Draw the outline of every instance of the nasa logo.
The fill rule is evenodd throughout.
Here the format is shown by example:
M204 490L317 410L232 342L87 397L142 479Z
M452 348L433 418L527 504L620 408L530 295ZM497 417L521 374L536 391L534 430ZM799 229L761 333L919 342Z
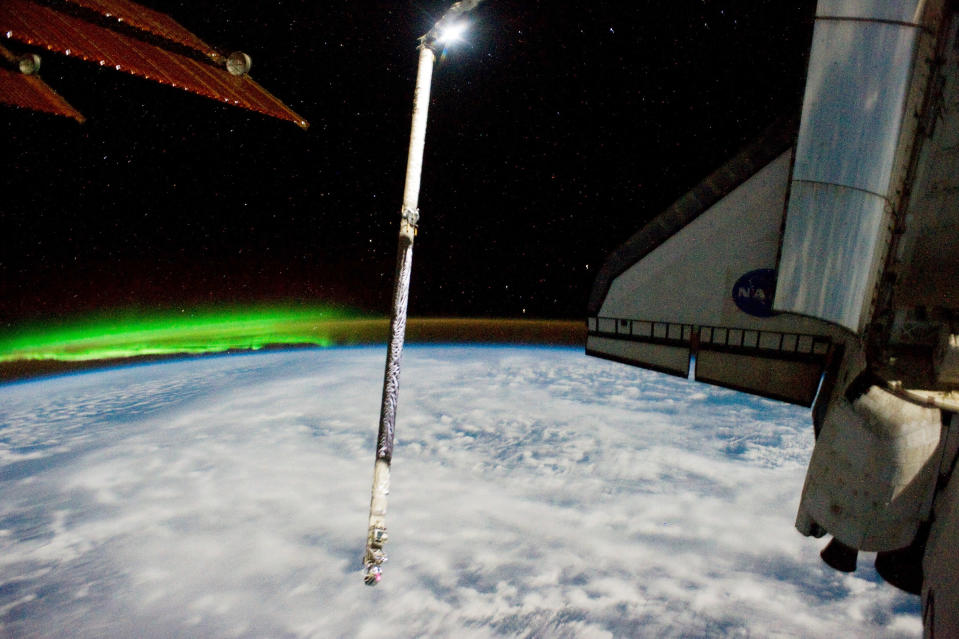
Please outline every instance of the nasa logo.
M745 313L758 317L770 317L777 314L772 309L776 278L776 271L772 269L757 269L749 272L741 276L733 286L732 297L737 307Z

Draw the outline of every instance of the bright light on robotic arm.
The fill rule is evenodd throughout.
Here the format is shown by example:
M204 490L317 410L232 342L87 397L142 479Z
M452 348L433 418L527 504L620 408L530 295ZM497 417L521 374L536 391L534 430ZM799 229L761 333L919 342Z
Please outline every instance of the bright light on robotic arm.
M462 40L463 36L467 29L468 25L466 21L461 20L442 27L436 39L437 43L447 45Z

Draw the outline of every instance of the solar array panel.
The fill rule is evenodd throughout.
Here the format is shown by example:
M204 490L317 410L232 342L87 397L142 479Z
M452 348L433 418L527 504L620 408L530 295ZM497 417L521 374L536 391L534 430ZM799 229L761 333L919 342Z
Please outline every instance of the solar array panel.
M68 4L95 12L104 18L119 25L124 25L194 50L215 59L221 57L219 52L167 15L125 0L62 0Z
M0 69L0 102L14 106L62 116L74 119L81 123L86 120L81 114L38 77L11 71L4 69Z
M77 14L28 0L3 0L0 4L0 36L24 44L34 46L177 88L228 104L292 122L303 128L309 127L306 121L246 75L232 75L226 70L223 57L191 33L167 16L123 0L67 0L67 6L76 6L154 36L155 44L126 33L96 24ZM165 42L172 42L203 54L204 58L197 59L160 46ZM37 103L35 98L25 98L15 104L28 108Z

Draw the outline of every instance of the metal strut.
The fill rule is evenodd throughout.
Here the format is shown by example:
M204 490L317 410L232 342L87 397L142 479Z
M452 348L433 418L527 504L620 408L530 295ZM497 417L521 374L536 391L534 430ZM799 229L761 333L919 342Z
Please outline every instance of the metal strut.
M382 565L388 560L383 547L388 539L386 523L387 501L390 485L390 467L393 449L400 367L405 334L413 245L419 217L418 202L431 78L435 55L429 45L419 47L419 63L415 90L406 178L401 215L389 337L374 470L366 547L363 559L365 569L364 582L368 585L376 585L382 579Z

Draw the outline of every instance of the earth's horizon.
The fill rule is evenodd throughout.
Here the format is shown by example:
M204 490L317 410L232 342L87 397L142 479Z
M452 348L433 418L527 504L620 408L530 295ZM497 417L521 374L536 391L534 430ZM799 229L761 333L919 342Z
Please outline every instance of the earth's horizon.
M111 333L107 327L92 335L71 327L71 336L44 343L40 337L33 338L36 345L26 338L19 344L4 349L0 339L0 384L9 381L69 373L82 370L111 368L128 364L182 359L188 357L308 348L386 344L389 334L389 317L353 317L329 319L318 315L314 317L298 317L259 325L233 321L227 316L219 323L205 327L202 332L193 329L167 330L161 335L148 331L124 331ZM470 343L483 344L524 344L580 346L585 343L585 323L578 320L548 319L431 317L410 317L407 323L405 343L450 344ZM222 336L239 323L241 328L228 338Z

